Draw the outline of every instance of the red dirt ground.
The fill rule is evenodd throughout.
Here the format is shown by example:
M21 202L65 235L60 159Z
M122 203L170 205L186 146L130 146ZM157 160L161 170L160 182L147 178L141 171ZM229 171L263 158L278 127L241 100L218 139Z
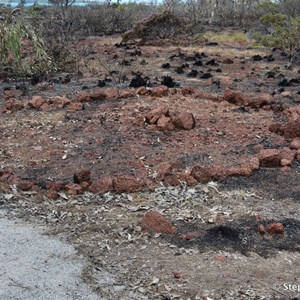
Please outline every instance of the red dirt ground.
M275 77L281 72L288 78L296 74L284 68L284 62L277 54L275 62L253 61L253 54L268 55L261 51L223 47L185 48L177 48L141 47L142 56L129 56L136 46L131 46L126 50L114 47L115 40L89 39L90 54L79 62L82 67L82 78L72 78L71 82L65 84L49 82L27 87L26 93L16 90L12 83L3 83L1 102L2 111L0 127L1 143L1 170L2 182L19 185L20 190L32 188L30 183L19 184L21 178L33 182L33 189L37 190L45 188L48 182L55 181L65 184L73 182L73 173L86 168L91 171L91 180L110 178L114 181L110 188L117 191L116 182L120 177L125 176L125 190L130 191L130 180L134 181L134 189L151 188L163 180L166 184L177 185L184 181L191 185L198 181L220 180L237 175L249 176L262 165L261 149L282 149L289 146L291 139L287 139L269 130L270 125L277 121L286 120L286 114L280 112L290 105L295 105L299 98L294 85L288 91L277 91L278 79L265 79L264 73L277 67ZM171 88L163 93L155 92L155 87L142 90L129 88L124 84L118 84L113 81L101 89L96 87L98 78L103 78L110 63L117 70L124 73L129 79L133 77L132 72L140 72L158 86L162 76L171 76L179 83L180 87ZM171 113L192 113L196 121L196 127L190 130L177 129L169 131L145 122L145 117L151 110L161 106L167 107ZM188 61L190 69L213 73L212 79L188 78L186 74L178 75L173 71L175 66L181 65L184 61ZM286 172L296 155L295 151L287 154L290 158L286 163L282 162L284 154L275 154L279 160L278 167L283 167ZM130 59L130 66L120 67L112 56L122 57L124 51ZM197 67L192 66L195 53L206 52L202 57L205 66ZM45 104L41 107L28 104L34 95L39 95ZM167 70L161 68L161 63L170 62L171 68ZM211 66L206 63L214 59L218 66ZM145 68L139 64L142 60L146 60ZM68 100L57 100L56 96L62 96ZM217 68L221 68L222 72L215 72ZM97 76L93 74L97 66ZM103 63L103 54L107 60ZM176 58L170 59L171 54ZM83 85L87 89L82 91Z

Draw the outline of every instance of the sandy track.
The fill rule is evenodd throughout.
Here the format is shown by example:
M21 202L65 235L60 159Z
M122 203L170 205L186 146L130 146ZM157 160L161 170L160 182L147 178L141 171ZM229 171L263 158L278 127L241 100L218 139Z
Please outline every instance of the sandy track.
M93 293L89 287L83 283L80 277L84 265L84 261L77 255L73 247L56 238L43 235L43 230L41 227L29 225L19 220L10 220L5 217L5 211L0 211L0 234L1 238L0 249L0 299L13 300L19 299L34 300L51 300L94 300L103 299Z

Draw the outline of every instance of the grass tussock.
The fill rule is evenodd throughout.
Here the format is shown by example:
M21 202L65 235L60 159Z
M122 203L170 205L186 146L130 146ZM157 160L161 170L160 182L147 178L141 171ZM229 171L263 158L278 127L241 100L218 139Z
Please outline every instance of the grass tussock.
M210 32L205 34L205 38L210 41L215 42L224 43L228 42L241 43L247 43L251 42L247 35L241 32L229 33L214 33Z

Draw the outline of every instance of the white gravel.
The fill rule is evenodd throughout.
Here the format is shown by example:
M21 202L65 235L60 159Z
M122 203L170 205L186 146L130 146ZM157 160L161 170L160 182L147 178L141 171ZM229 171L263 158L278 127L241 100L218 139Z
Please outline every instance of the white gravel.
M74 248L66 243L55 238L43 235L44 231L42 227L30 225L19 220L10 220L5 217L5 211L0 211L0 299L11 300L90 300L96 300L103 299L96 295L81 279L81 275L84 265L84 260L77 256Z

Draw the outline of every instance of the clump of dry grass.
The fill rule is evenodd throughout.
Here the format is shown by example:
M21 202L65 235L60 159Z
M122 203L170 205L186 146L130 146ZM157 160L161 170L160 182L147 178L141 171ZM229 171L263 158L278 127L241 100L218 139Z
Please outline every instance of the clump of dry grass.
M208 32L204 34L205 38L213 42L226 43L226 42L233 43L250 43L251 41L247 36L247 35L241 32L227 33L216 33Z

